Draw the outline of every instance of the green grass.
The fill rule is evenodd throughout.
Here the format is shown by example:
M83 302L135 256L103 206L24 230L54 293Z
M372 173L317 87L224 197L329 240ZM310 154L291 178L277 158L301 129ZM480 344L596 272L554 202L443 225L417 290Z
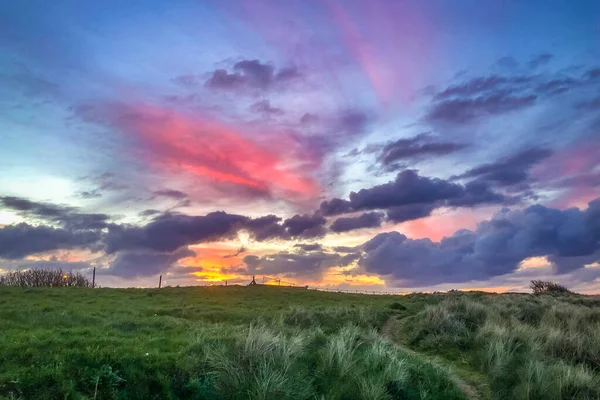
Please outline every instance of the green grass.
M600 298L570 294L558 296L492 295L477 293L417 294L406 296L378 296L318 292L304 289L255 286L251 287L202 287L151 289L20 288L0 288L0 399L476 399L600 399Z
M315 292L302 288L252 287L209 287L152 289L0 288L0 398L37 399L383 399L463 399L463 393L453 383L445 371L397 348L377 332L390 316L417 312L425 303L419 298L399 298L408 310L396 310L390 306L399 297Z
M403 335L407 344L427 354L438 354L476 375L484 373L490 386L491 397L495 399L600 399L600 298L570 294L554 296L510 295L447 294L438 304L428 306L413 316L403 320L399 335Z

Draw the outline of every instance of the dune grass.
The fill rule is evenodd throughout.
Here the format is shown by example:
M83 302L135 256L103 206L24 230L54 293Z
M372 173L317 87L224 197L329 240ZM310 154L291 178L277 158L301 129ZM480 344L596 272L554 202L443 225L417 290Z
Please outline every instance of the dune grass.
M204 287L152 289L1 288L0 296L0 398L13 399L355 399L463 399L463 395L444 370L399 350L377 332L388 318L401 312L389 306L398 297L314 292L304 289L266 287ZM406 298L401 301L415 312L422 307L423 300Z
M304 288L252 287L216 287L141 289L29 288L0 288L0 399L463 399L470 398L515 399L600 399L600 298L574 295L491 295L480 293L415 294L406 296L379 296L315 292Z
M490 296L449 294L438 304L430 305L412 317L404 319L402 331L411 347L443 355L450 360L466 359L469 366L486 374L495 399L600 399L600 299L569 294L556 296L512 295L508 294Z

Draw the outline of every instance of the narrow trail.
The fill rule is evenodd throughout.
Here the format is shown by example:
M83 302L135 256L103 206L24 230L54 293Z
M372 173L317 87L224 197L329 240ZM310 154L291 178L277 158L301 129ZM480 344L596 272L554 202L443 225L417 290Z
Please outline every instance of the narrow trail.
M443 360L438 357L432 356L412 350L394 338L394 333L399 322L397 318L392 315L384 324L381 330L381 335L388 339L403 351L414 356L429 362L429 363L445 370L449 373L450 378L465 395L467 399L472 400L491 399L490 389L487 384L483 385L479 382L467 382L463 377L470 375L470 372L462 369L445 360Z

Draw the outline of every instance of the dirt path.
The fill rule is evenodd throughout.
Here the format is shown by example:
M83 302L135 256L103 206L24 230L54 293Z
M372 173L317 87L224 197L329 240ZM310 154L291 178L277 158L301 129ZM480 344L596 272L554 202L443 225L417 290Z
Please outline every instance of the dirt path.
M394 333L399 322L396 317L390 317L385 323L381 330L381 335L387 338L403 351L422 359L432 364L445 370L449 373L451 379L456 385L465 395L467 399L472 400L491 399L489 386L474 382L468 382L461 377L470 376L471 373L453 365L447 361L439 359L440 358L417 352L407 347L394 338Z

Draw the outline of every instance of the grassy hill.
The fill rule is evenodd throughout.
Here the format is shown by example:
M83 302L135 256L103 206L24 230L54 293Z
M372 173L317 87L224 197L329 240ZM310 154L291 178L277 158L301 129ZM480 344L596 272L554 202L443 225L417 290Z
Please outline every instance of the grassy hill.
M489 295L480 293L417 294L405 296L379 296L318 292L304 289L261 286L249 287L232 286L149 289L21 288L0 288L0 398L9 399L459 399L482 398L505 399L599 399L600 387L600 299L584 296Z

